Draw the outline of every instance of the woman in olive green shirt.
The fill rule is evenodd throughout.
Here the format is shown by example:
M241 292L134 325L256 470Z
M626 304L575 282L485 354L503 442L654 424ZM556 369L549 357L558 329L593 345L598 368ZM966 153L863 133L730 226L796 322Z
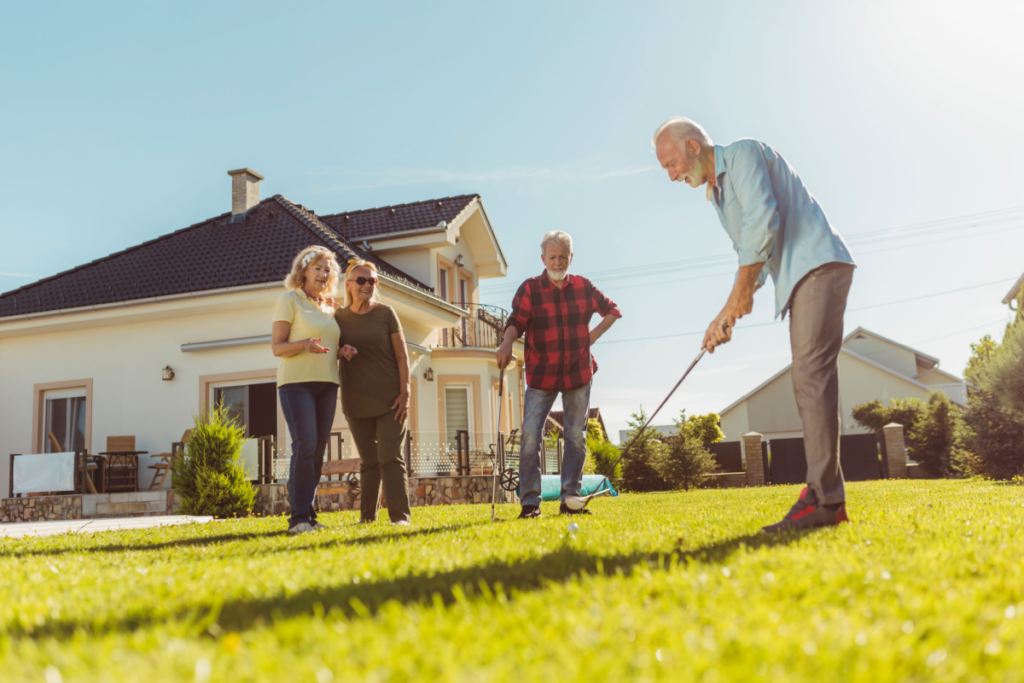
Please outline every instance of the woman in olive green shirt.
M408 525L410 518L407 474L401 447L406 437L409 396L409 361L403 332L395 310L379 302L377 291L378 278L375 265L365 261L352 261L346 271L345 290L345 305L334 314L340 330L340 343L355 350L344 354L341 366L342 407L361 458L361 522L371 522L377 519L382 479L389 515L393 524Z

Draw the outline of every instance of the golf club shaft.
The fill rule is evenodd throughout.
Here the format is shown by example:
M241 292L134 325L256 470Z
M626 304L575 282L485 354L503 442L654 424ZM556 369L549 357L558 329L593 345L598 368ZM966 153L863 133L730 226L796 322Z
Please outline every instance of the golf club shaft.
M497 405L497 416L496 420L497 428L495 450L495 460L492 469L492 522L495 515L495 510L497 479L499 475L499 463L503 449L503 443L500 429L502 408L503 392L504 368L499 368L499 393Z
M651 423L655 417L668 401L708 350L703 346L700 352L687 369L679 380L666 397L642 427L630 441L620 458L625 458L632 446L644 432ZM729 326L727 322L723 322L722 327L723 331L728 332Z

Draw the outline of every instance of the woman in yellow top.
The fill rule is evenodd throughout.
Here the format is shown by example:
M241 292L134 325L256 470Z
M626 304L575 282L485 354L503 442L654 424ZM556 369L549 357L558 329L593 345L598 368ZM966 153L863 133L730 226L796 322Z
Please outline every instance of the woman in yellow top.
M332 297L338 285L340 268L333 253L322 247L307 247L296 256L285 282L288 291L279 298L273 310L272 347L274 355L280 358L277 381L281 405L292 439L288 491L291 513L288 532L294 534L325 527L317 521L313 504L327 444L334 420L339 387L339 328L334 317L337 305Z

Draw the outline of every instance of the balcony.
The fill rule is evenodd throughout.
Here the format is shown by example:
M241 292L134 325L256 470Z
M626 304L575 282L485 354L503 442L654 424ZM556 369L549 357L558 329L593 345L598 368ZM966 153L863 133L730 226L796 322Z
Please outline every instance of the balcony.
M508 312L500 307L482 304L469 304L456 303L453 304L465 310L466 314L458 325L441 329L438 344L439 348L479 348L496 349L502 341L504 327L507 322Z

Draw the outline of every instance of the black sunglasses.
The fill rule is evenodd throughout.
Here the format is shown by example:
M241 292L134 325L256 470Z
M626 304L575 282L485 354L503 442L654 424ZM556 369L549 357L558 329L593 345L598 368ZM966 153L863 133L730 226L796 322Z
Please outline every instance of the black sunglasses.
M356 282L360 287L368 284L375 286L378 282L377 278L369 277L371 278L362 277L358 277L350 280Z

